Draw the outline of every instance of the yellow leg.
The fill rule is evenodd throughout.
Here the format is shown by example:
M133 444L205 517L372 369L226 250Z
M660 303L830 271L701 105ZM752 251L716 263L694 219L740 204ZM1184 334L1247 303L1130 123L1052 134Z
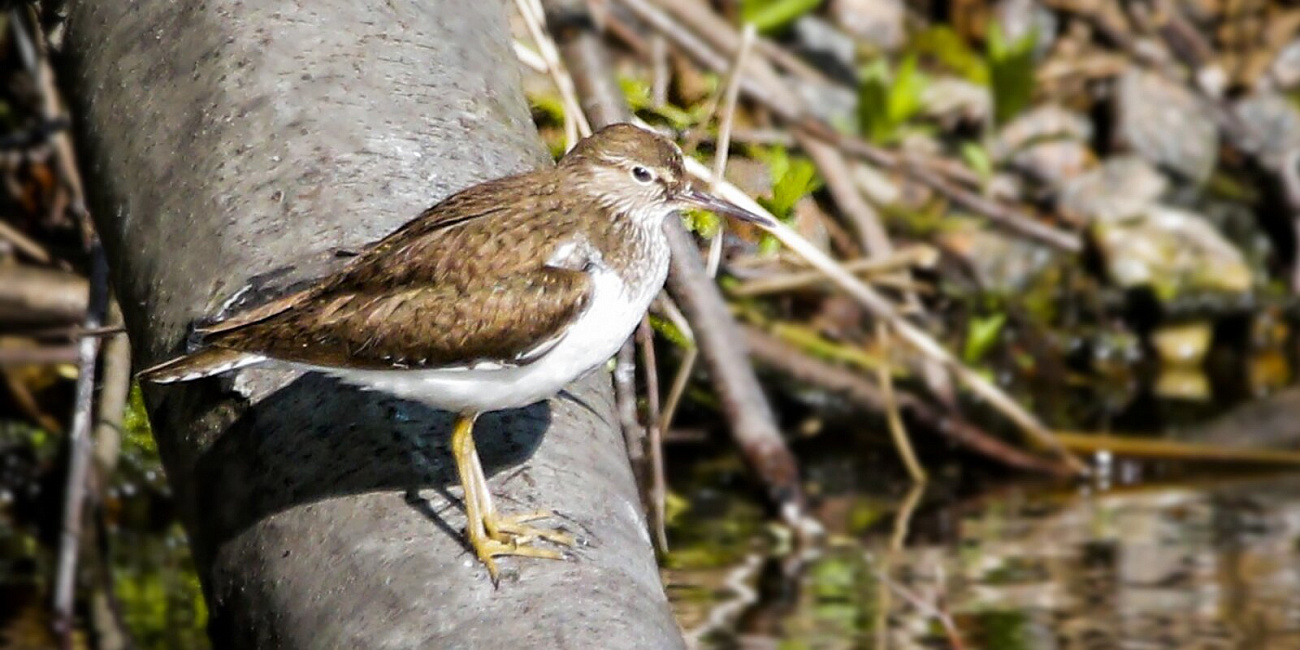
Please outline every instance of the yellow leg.
M498 572L493 557L510 555L562 560L562 555L557 551L535 548L527 544L535 539L546 539L558 544L572 545L573 541L570 536L554 531L523 526L523 522L551 515L547 512L501 518L495 511L485 475L478 457L472 434L477 413L465 413L457 419L453 432L451 446L463 492L467 518L466 531L471 546L482 563L486 566L493 581L497 580Z
M576 540L570 535L552 530L524 525L528 522L553 517L553 513L547 510L503 516L496 512L481 463L475 450L472 456L474 475L478 485L483 486L479 505L486 534L490 539L509 544L525 544L534 539L544 539L563 546L573 546ZM556 552L553 556L558 559L560 555ZM469 444L473 446L472 437Z

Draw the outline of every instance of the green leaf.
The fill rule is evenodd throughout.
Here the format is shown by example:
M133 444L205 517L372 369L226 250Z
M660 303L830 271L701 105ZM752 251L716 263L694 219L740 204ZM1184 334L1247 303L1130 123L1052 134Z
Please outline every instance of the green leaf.
M908 56L903 60L895 74L889 90L888 103L888 114L891 121L896 125L900 125L918 114L923 107L922 97L927 81L924 75L917 70L917 60L915 56Z
M773 197L767 207L775 215L783 219L788 218L796 203L804 197L820 188L821 182L817 175L816 169L812 162L803 158L795 158L789 162L788 168L775 183L773 187Z
M904 124L918 114L923 107L922 97L928 80L917 68L916 56L909 56L903 60L892 76L884 59L877 59L862 70L862 81L859 88L858 111L860 132L874 142L883 143L897 139Z
M858 95L858 116L860 133L873 142L883 142L892 134L893 128L889 114L889 90L888 71L885 63L882 59L874 62L863 69L861 82Z
M990 84L993 96L995 119L1001 125L1029 106L1035 89L1034 52L1038 32L1032 31L1013 43L1008 42L1000 26L995 22L991 27L986 41L990 75Z
M977 142L967 141L961 144L960 151L963 158L970 167L979 174L982 183L987 185L994 173L993 162L986 148Z
M908 50L914 55L930 57L937 64L963 77L972 82L987 85L990 77L988 66L982 55L974 50L952 28L945 26L937 26L919 33L911 40Z
M753 23L757 30L766 34L780 31L788 26L800 17L816 9L821 4L821 0L741 0L741 18L744 23Z
M670 103L657 106L653 102L649 85L637 78L625 76L621 76L619 80L621 88L630 108L635 112L652 114L664 120L675 130L683 130L696 126L703 120L702 111L698 113L686 110Z
M981 360L994 345L1006 321L1006 314L999 313L985 317L977 317L971 320L968 326L966 341L963 352L963 359L968 363L976 363Z
M563 124L565 112L562 101L558 95L548 94L532 94L528 98L532 106L535 111L542 114L549 122L557 124Z

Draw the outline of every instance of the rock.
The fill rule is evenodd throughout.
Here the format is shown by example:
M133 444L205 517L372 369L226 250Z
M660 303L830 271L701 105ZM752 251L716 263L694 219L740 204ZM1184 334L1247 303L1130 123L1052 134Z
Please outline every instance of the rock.
M1168 188L1168 181L1162 174L1141 158L1130 155L1110 158L1098 168L1074 179L1066 184L1058 200L1058 209L1064 217L1075 223L1110 222L1143 215L1158 201Z
M1155 73L1133 67L1121 76L1116 93L1117 137L1137 154L1153 163L1174 171L1198 183L1203 182L1212 171L1217 161L1218 145L1218 132L1216 123L1206 108L1193 93L1184 86Z
M1154 395L1162 399L1201 402L1208 400L1211 395L1209 380L1205 372L1200 368L1180 366L1160 367L1152 389Z
M796 52L834 80L856 86L857 80L855 57L857 46L852 37L827 21L815 15L805 15L794 22L790 35L791 43Z
M792 88L809 111L820 120L840 127L857 124L857 113L858 97L854 90L846 86L812 82L794 75L785 78L787 87Z
M865 196L878 205L893 205L901 202L903 195L902 189L897 182L885 173L872 166L863 163L859 163L853 166L853 177L854 183Z
M1237 102L1234 109L1239 120L1252 134L1252 153L1259 156L1272 165L1280 165L1290 151L1300 147L1300 111L1280 93L1261 90Z
M962 122L981 124L988 122L992 114L992 96L989 87L951 76L932 77L922 90L921 96L922 114L928 117L949 123Z
M1182 323L1158 327L1150 335L1151 343L1161 361L1166 364L1189 367L1200 365L1207 354L1212 338L1212 324L1206 321L1195 321L1188 323Z
M994 7L994 16L1008 42L1017 42L1031 33L1036 33L1035 49L1035 58L1040 60L1047 55L1056 39L1059 27L1059 21L1055 13L1046 9L1039 0L1002 0Z
M1268 69L1268 78L1276 87L1282 90L1293 90L1300 86L1300 40L1291 40L1279 53Z
M1024 112L1008 123L999 131L994 142L994 155L998 158L1003 158L1040 140L1048 138L1071 139L1086 141L1093 137L1093 128L1090 120L1080 113L1066 109L1056 104L1046 104Z
M1018 153L1009 160L1011 166L1021 171L1030 177L1050 187L1057 188L1084 174L1096 165L1096 154L1085 144L1076 140L1051 140L1039 143Z
M1132 219L1096 222L1092 232L1112 282L1123 288L1149 288L1163 301L1188 292L1217 292L1244 293L1252 288L1252 273L1243 255L1204 219L1195 214L1166 206L1157 205L1148 209L1145 215Z
M962 220L939 232L937 238L940 246L963 256L971 265L983 288L994 292L1017 293L1030 289L1035 278L1056 260L1059 253L1049 247L1018 237L1009 236L989 229L975 220Z
M1092 138L1092 124L1085 116L1055 105L1044 105L1021 114L1001 129L994 140L991 153L995 160L1004 161L1033 178L1052 187L1058 187L1082 174L1096 164L1096 157L1086 143Z
M891 52L902 46L905 40L905 8L903 0L833 0L830 7L831 14L835 22L852 35L885 52Z

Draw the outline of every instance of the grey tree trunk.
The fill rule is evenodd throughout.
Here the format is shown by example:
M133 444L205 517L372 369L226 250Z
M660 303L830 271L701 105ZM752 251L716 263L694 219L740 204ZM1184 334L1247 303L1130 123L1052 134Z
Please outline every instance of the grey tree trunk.
M292 265L272 286L320 273L332 249L355 247L379 238L447 194L478 181L547 163L523 100L501 1L418 0L78 0L70 8L67 69L98 225L107 247L139 367L179 352L190 321L212 314L253 277ZM585 540L567 562L505 558L499 589L461 542L462 512L445 488L456 483L446 443L450 417L419 404L350 388L320 376L254 369L235 377L146 391L158 441L191 541L212 614L211 633L220 648L675 648L683 645L663 592L613 409L608 374L599 371L570 387L571 396L481 419L476 438L502 511L558 510L560 525Z

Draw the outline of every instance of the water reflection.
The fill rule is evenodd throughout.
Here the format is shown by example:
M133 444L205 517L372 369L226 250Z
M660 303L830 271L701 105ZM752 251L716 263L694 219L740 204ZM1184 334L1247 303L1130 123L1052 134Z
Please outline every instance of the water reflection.
M670 529L680 557L715 561L691 566L681 561L665 573L680 621L699 648L984 648L993 650L1102 648L1207 648L1296 649L1300 642L1300 476L1254 476L1208 482L1156 485L1100 491L1061 486L1022 484L965 499L946 499L914 492L901 498L846 494L824 496L820 511L834 534L825 549L802 559L783 552L769 534L756 528L750 539L720 539L732 549L725 563L697 548L703 528L719 513L719 496L702 512L687 512ZM725 509L727 518L744 518L750 506L737 504ZM863 528L863 513L882 513Z

